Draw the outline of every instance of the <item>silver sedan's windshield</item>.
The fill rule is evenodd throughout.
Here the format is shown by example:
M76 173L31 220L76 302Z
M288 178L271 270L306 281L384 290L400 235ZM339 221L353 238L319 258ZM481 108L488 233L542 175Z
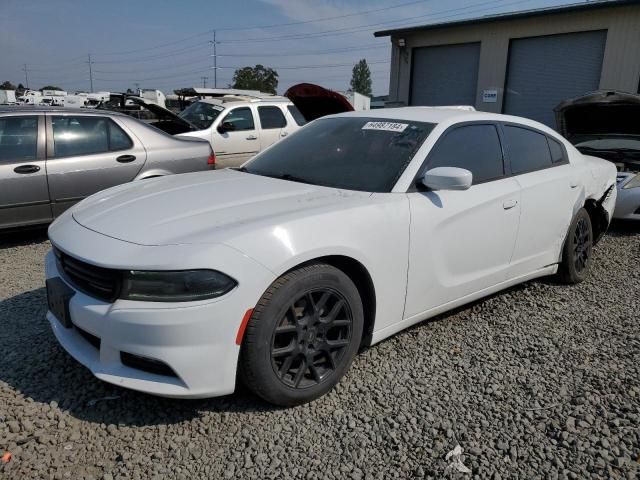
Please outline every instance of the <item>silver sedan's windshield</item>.
M250 173L330 187L371 192L390 192L415 153L436 125L431 123L368 117L337 117L316 120L289 137L277 143L256 157L242 170Z

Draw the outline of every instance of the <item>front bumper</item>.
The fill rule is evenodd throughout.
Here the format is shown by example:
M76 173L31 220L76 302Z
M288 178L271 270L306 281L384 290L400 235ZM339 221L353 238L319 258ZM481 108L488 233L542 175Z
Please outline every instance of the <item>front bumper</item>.
M78 290L59 272L53 252L48 253L45 260L46 279L59 277L75 292L69 303L69 314L73 327L67 328L48 310L47 318L58 341L66 351L101 380L127 388L165 397L200 398L231 394L235 388L237 362L240 348L236 343L236 336L245 312L254 305L274 278L273 274L252 260L227 247L218 246L226 251L223 262L228 270L239 281L236 289L219 298L199 302L169 303L129 301L118 299L113 304L98 300ZM173 374L159 374L147 369L134 368L123 361L122 353L157 362ZM121 257L123 249L140 247L113 239L108 240L119 243L117 251ZM62 242L55 245L73 255ZM108 252L103 250L103 257L109 257ZM141 264L138 255L136 269Z

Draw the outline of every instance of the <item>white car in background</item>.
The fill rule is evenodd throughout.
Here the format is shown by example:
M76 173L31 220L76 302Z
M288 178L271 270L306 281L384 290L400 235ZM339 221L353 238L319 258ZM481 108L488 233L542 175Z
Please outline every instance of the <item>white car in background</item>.
M168 397L207 397L233 393L237 374L259 396L278 405L294 405L312 400L329 391L345 373L360 346L378 342L411 325L521 282L558 273L565 282L578 283L588 275L593 245L608 227L616 196L616 170L612 163L580 154L571 144L546 126L521 118L455 109L403 108L341 114L318 119L264 151L240 169L174 176L109 189L85 200L61 216L48 230L53 249L45 258L50 324L61 345L98 378L128 388Z
M182 119L187 121L198 130L179 134L209 140L216 155L216 167L221 168L239 166L266 148L300 128L306 121L295 105L288 98L269 95L254 97L230 95L222 97L198 100L177 115Z

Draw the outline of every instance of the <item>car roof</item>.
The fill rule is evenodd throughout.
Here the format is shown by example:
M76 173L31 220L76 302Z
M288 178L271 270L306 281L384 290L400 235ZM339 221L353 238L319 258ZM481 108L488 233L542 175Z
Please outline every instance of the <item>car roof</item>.
M533 127L557 135L557 133L541 123L528 119L520 117L479 111L471 110L466 106L453 106L433 107L413 106L411 107L388 108L360 111L346 112L328 116L323 118L334 117L365 117L395 120L416 121L438 124L445 123L449 124L470 121L488 121L511 122Z
M24 106L0 106L0 114L12 113L25 114L35 113L37 114L44 113L67 114L101 115L129 117L127 115L117 112L99 109L76 108L62 107L51 107L47 106L43 107L39 106L30 106L26 105Z
M241 95L227 95L227 96L208 98L203 98L197 101L221 106L228 105L233 105L241 103L292 103L289 99L285 97L273 95L267 95L260 97Z

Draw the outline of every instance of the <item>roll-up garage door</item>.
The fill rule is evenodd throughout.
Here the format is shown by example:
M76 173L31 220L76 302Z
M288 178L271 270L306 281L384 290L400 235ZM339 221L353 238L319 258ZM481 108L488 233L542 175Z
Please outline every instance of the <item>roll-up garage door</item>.
M553 108L563 100L595 90L599 87L607 30L603 30L529 38L515 39L510 41L508 67L503 109L504 113L530 118L555 128L555 124Z
M430 106L453 105L475 105L476 101L480 43L468 43L462 44L413 48L410 100L410 105L425 105Z

